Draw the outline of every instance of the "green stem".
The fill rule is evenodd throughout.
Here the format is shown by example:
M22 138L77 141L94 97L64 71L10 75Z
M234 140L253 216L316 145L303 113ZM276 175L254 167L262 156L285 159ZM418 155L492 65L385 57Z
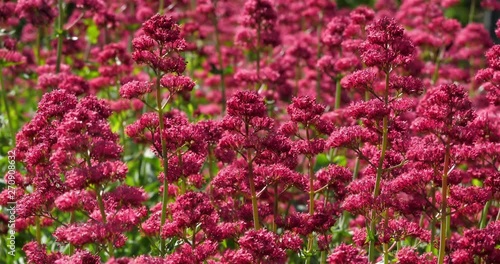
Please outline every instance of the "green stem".
M434 216L430 219L431 238L428 246L428 250L427 251L432 253L435 255L437 255L437 253L434 247L434 243L436 232L436 220ZM435 207L436 201L435 193L435 189L433 185L431 188L430 195L432 200L431 201L431 202L434 208Z
M357 156L355 162L353 174L353 180L357 179L359 172L360 164L360 160L359 156Z
M35 216L35 220L34 218L35 224L35 237L38 244L41 245L41 229L40 218L39 216Z
M441 223L440 242L438 262L440 264L444 264L444 258L446 254L446 243L448 230L447 215L446 217L447 211L447 202L448 184L447 180L450 161L450 153L449 144L450 143L446 142L445 151L445 156L442 180L441 216Z
M309 156L308 160L309 188L309 214L311 218L314 214L314 198L315 194L314 185L314 164L313 157ZM309 253L307 258L306 261L307 264L311 263L312 252L314 241L314 235L315 234L311 233L308 238L308 242L307 249L308 253ZM306 126L306 138L309 143L310 138L309 131L309 130Z
M100 211L103 224L107 224L107 219L106 215L105 208L101 194L101 186L97 184L96 183L95 188L96 195L98 206ZM110 258L114 256L114 249L112 241L108 241L107 243L108 249L108 253ZM84 160L86 160L87 166L90 171L91 166L92 167L90 158L88 157Z
M180 182L180 190L179 194L182 195L186 193L186 188L187 190L186 183L186 179L181 173ZM178 152L179 168L183 168L182 159L182 155L180 149Z
M337 76L336 81L335 101L335 110L336 110L340 109L341 99L342 88L340 82L340 76Z
M500 219L500 210L498 210L497 217L496 215L495 221L499 221Z
M278 206L279 198L278 187L278 183L275 183L274 186L274 192L273 211L273 216L272 231L275 233L277 233L277 227L276 220L278 216Z
M158 12L159 14L163 14L164 10L164 0L160 0L159 3L159 8Z
M439 71L441 63L441 59L442 53L444 50L443 48L440 48L437 55L436 55L437 57L435 63L435 67L431 82L433 84L435 84L437 82L439 75Z
M58 8L59 12L57 22L57 35L58 39L57 46L57 50L56 69L56 73L59 73L62 59L62 54L63 36L64 38L63 31L63 18L64 14L63 5L63 0L58 0Z
M196 248L196 236L197 232L196 231L196 226L195 228L191 228L193 232L192 237L191 246L192 248Z
M249 184L251 193L252 207L254 226L255 231L260 229L260 225L258 211L258 206L257 199L254 182L253 175L253 162L250 151L248 148L247 153L248 170L249 180Z
M384 260L384 264L388 264L389 262L389 248L387 243L383 243L383 250ZM388 215L387 210L383 212L384 224L384 230L388 230Z
M326 264L327 262L326 263L327 259L327 251L322 251L321 254L321 259L320 264Z
M14 145L16 144L15 141L16 141L15 136L16 136L14 127L12 122L13 120L11 117L10 108L9 104L7 101L7 90L4 82L3 75L3 67L0 67L0 91L3 103L5 107L5 112L7 119L8 125L12 140Z
M41 45L43 37L43 28L41 25L38 29L36 41L34 49L35 60L36 60L37 65L41 65L42 64L41 59Z
M95 188L97 199L98 206L101 214L102 220L102 221L105 225L107 223L107 219L105 211L105 209L103 201L101 194L101 189L100 185L96 185ZM114 253L114 249L112 241L108 241L107 243L108 249L108 253L110 258L113 257Z
M157 105L159 120L159 134L161 143L162 151L162 162L164 175L163 186L162 204L160 228L160 235L166 220L167 207L168 199L168 182L167 178L168 172L168 157L167 148L165 140L162 135L165 128L164 126L162 100L162 94L160 84L161 75L157 74L156 85L156 93ZM160 238L160 256L163 256L165 248L166 242L164 239Z
M208 150L208 167L210 180L212 180L214 177L214 171L213 167L215 162L214 163L213 150L213 146L209 145Z
M488 215L489 209L492 203L492 201L490 200L488 200L483 209L480 222L479 228L482 229L486 227L488 220Z
M473 23L474 21L475 14L476 0L472 0L471 2L469 15L469 19L468 24Z
M387 149L388 141L388 115L383 118L382 143L381 154L377 168L376 175L376 180L373 195L374 199L379 196L380 192L381 181L383 172L383 165ZM369 245L369 261L373 262L376 260L375 239L371 237ZM376 228L377 222L377 213L375 209L372 209L371 213L370 232L374 234ZM384 102L387 107L388 104L388 100L389 78L389 74L387 71L385 81Z
M72 224L75 222L75 212L71 212L70 215L70 219L69 223ZM74 246L70 243L69 246L69 254L70 256L73 255L73 254L75 250Z

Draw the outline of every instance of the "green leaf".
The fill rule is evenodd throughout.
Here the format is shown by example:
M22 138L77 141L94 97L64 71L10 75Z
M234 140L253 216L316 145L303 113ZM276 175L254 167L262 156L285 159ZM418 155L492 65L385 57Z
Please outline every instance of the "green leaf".
M98 40L98 38L100 34L99 28L97 26L93 21L93 20L90 19L86 21L87 27L86 36L87 34L88 41L92 44L96 44Z
M347 160L346 156L340 155L339 156L335 156L333 159L333 162L336 164L340 166L345 166L343 167L347 166Z
M320 169L329 165L330 163L326 154L319 154L316 158L315 169L314 167L315 171L316 171Z
M472 185L478 187L482 187L483 185L482 181L478 179L472 179Z
M367 233L366 242L374 241L378 241L377 240L375 233L372 230L368 229L367 228Z

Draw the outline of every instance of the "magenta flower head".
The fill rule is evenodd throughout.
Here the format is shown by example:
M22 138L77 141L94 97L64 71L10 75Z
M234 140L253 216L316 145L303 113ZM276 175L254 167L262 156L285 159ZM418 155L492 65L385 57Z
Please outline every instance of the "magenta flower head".
M262 42L257 45L266 45L277 46L280 42L280 35L276 28L276 21L278 17L271 1L267 0L249 0L245 3L244 7L242 23L245 27L250 28L257 31L258 34L260 34L260 40ZM246 32L251 34L254 32Z
M310 124L314 124L318 122L321 116L325 110L325 106L320 104L316 103L314 99L308 96L304 96L302 97L296 97L292 99L292 104L288 105L287 111L291 118L291 120L297 123L301 123L306 126Z
M175 94L180 93L192 91L193 87L194 89L195 83L189 77L185 76L166 75L162 77L160 81L161 85L165 87L169 90L171 94Z
M18 52L11 50L6 49L1 47L0 52L0 67L7 67L22 64L26 62L26 58L21 54Z
M489 68L479 70L476 75L475 78L478 83L484 83L483 87L487 92L486 96L489 100L491 104L500 105L500 45L495 45L490 49L486 52L486 56L488 63Z
M148 20L142 24L144 33L156 41L161 44L172 44L177 41L181 41L180 33L181 31L179 26L173 18L164 15L156 14Z
M363 52L361 57L367 66L376 66L380 68L386 73L396 66L406 64L411 61L415 49L409 38L405 35L404 30L401 26L397 24L395 20L387 17L384 17L367 26L367 41L364 42L361 49Z
M123 85L120 90L120 95L124 98L130 99L134 98L138 98L142 96L147 93L148 93L152 92L151 83L147 81L130 81Z
M375 12L371 9L365 6L360 6L358 7L352 11L351 11L349 15L353 23L360 25L365 25L372 21L375 17Z
M57 14L57 12L51 5L50 1L44 0L20 0L17 4L15 12L20 18L24 18L30 23L37 26L51 24Z
M244 6L244 12L243 25L248 27L257 28L258 25L264 22L273 21L277 19L277 15L270 0L248 0Z
M327 25L326 29L322 33L321 38L321 42L325 45L331 50L338 50L341 46L341 44L344 38L343 33L346 28L350 22L348 17L342 16L335 16Z
M238 241L242 250L250 254L254 263L264 262L265 263L285 263L286 258L286 254L284 250L280 246L277 235L271 232L264 229L259 230L250 230L245 233Z
M468 97L467 92L461 87L455 84L447 84L441 85L427 92L417 109L418 118L414 120L413 127L418 131L430 131L451 137L467 137L466 129L475 116L474 112L472 109L472 104Z
M125 45L112 43L105 46L97 55L97 62L99 62L99 73L103 76L113 78L119 78L123 75L131 72L132 68L132 60L131 56L127 53Z
M133 43L134 50L132 57L138 63L146 64L152 68L158 75L160 72L167 73L174 73L181 74L185 69L186 63L182 57L177 54L186 48L185 40L181 36L179 27L172 17L157 14L145 22L143 24L144 35L134 38Z
M227 112L229 116L239 117L245 119L250 119L254 117L264 117L266 114L266 110L265 103L262 97L255 92L245 91L238 91L227 103Z
M373 89L373 85L375 81L376 77L376 73L374 70L370 69L362 69L364 70L359 70L352 73L346 76L341 79L341 83L342 87L349 89L356 89L360 91L372 91Z
M332 253L328 258L328 263L333 264L365 264L369 263L367 258L362 255L358 249L351 245L341 244L341 245L335 248Z

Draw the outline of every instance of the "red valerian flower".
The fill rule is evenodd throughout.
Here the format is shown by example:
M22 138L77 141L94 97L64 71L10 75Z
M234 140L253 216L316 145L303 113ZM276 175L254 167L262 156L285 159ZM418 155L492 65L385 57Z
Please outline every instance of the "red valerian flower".
M280 36L279 32L276 28L276 21L278 17L271 1L267 0L247 0L245 3L243 12L242 23L244 26L255 30L261 35L259 40L263 43L257 43L257 45L266 45L277 46L280 42L279 36Z
M367 258L360 253L359 249L358 249L351 245L341 244L341 245L337 247L333 250L332 254L329 255L327 260L329 264L365 264L369 263Z
M251 255L254 262L264 262L281 263L285 263L286 258L286 254L284 250L280 247L279 243L279 239L277 235L271 232L264 229L259 230L250 230L245 233L238 241L242 251L247 252Z
M255 117L262 117L266 115L267 111L263 98L254 92L245 91L241 91L236 93L232 98L228 100L227 105L227 112L229 116L238 117L244 119L249 119Z
M160 82L162 86L167 88L170 92L171 94L175 94L180 93L192 91L193 87L194 89L195 83L189 77L185 76L166 75L161 78Z
M468 126L475 116L471 103L465 90L461 87L455 84L446 84L434 88L428 91L417 108L417 113L419 117L415 119L412 125L415 130L420 131L431 131L454 138L465 140L473 135L467 134Z
M291 120L297 123L301 123L307 126L310 124L314 124L319 121L320 116L324 113L325 106L316 103L314 99L308 96L302 97L296 97L292 99L292 103L287 107L287 111L291 118Z
M386 73L396 66L409 63L412 58L415 49L409 38L405 35L404 30L401 26L397 24L395 20L387 17L380 18L367 27L367 39L361 48L363 52L361 56L367 66L375 66L379 67Z
M186 44L180 33L180 29L174 19L165 15L157 14L142 24L145 35L135 37L132 43L134 47L133 58L137 63L143 63L149 65L157 74L164 73L175 73L180 74L185 71L186 63L182 57L180 57L178 53L186 48Z
M124 98L130 99L135 98L137 98L147 93L150 93L152 90L151 86L152 86L150 82L146 81L132 81L125 83L120 89L120 95Z
M419 256L417 252L413 249L410 247L403 247L398 251L396 256L398 260L399 263L404 264L415 264L413 263L429 264L436 263L436 260L437 261L435 256L431 256L431 254L424 254Z
M20 0L17 4L15 12L20 18L24 18L30 23L37 26L51 24L57 14L57 11L51 5L47 0L35 0L37 1L29 0Z
M45 263L53 263L62 256L59 252L51 254L47 254L45 245L41 245L33 241L32 241L30 242L29 242L23 246L23 250L26 254L27 258L30 263L40 264Z

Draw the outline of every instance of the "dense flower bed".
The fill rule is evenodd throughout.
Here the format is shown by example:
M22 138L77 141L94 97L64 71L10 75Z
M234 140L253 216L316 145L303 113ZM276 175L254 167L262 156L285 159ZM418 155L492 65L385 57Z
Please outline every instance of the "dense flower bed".
M347 8L326 0L289 1L281 0L212 1L208 0L189 1L21 0L0 2L0 79L2 100L2 156L10 157L0 163L7 172L1 184L0 205L4 210L15 203L15 214L0 213L1 246L15 233L16 250L1 247L0 262L14 263L187 263L500 263L500 50L482 23L476 23L485 10L500 10L498 0L473 1L468 24L444 15L461 1L380 0L372 7ZM495 34L500 39L500 19Z

